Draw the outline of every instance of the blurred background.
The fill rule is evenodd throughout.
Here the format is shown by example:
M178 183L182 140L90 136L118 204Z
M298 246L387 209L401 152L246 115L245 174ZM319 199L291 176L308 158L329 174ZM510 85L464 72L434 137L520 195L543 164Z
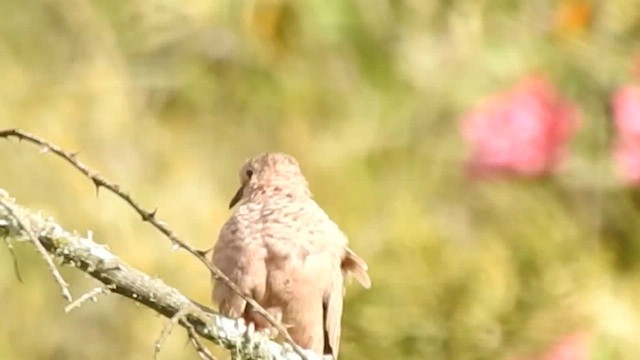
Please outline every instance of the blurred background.
M318 201L350 237L352 247L369 262L374 287L366 292L356 284L348 287L341 350L343 359L491 359L528 360L637 359L640 350L640 196L636 189L640 182L640 2L632 0L448 1L392 0L128 0L0 0L0 128L19 127L57 143L130 192L190 243L201 249L211 247L230 212L226 205L238 186L238 169L246 158L268 150L281 150L297 157ZM16 246L24 284L16 280L8 251L0 245L0 359L150 359L165 319L113 294L65 315L64 302L46 267L28 245ZM170 243L112 195L103 191L97 198L92 184L67 165L27 144L0 140L0 185L22 204L54 216L63 227L83 233L89 230L126 262L177 287L193 299L209 305L209 275L203 266L184 252L171 250ZM161 351L161 359L196 358L182 330L176 330ZM97 282L72 269L62 269L75 297L97 286Z

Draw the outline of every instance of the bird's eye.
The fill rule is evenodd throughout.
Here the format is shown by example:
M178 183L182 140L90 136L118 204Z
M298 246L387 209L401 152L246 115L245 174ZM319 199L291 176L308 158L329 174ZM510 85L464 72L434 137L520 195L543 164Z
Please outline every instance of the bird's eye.
M251 169L247 169L246 172L246 176L249 178L251 178L253 174L253 171Z

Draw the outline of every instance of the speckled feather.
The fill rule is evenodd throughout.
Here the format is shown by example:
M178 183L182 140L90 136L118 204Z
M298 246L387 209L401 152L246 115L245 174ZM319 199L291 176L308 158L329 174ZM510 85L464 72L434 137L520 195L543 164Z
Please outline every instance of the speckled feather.
M266 153L248 160L240 169L240 181L242 185L231 205L238 201L237 209L222 228L212 256L212 262L243 290L287 326L290 336L301 346L322 354L330 354L337 359L340 337L340 320L342 316L344 277L352 275L367 289L370 285L366 263L347 247L348 239L313 199L296 160L290 156L280 153ZM215 282L212 296L223 314L234 317L242 317L255 323L257 328L268 328L266 321L246 307L246 302L221 282Z

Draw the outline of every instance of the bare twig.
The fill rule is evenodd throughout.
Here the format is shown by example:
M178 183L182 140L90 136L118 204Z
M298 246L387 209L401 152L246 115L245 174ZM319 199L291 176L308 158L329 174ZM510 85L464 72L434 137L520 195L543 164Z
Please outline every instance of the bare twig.
M65 307L65 312L68 313L75 309L80 307L83 303L89 300L95 301L97 295L104 294L108 294L109 292L108 288L104 286L100 286L95 288L79 297L71 303Z
M198 354L202 360L216 360L215 356L203 345L198 336L198 335L193 327L190 323L186 323L185 325L188 333L189 339L196 350Z
M49 268L55 280L58 284L61 290L63 297L68 301L73 301L69 290L69 286L65 281L51 258L41 243L36 238L29 228L27 228L20 218L15 213L11 206L10 206L0 199L0 204L14 220L21 230L22 229L28 240L32 242L38 252Z
M181 309L167 321L159 337L156 341L154 351L154 359L159 359L159 354L164 343L172 331L174 326L179 322L183 321L186 313L185 309Z
M23 280L20 271L18 259L14 249L12 242L11 244L6 238L4 242L12 258L14 273L16 277L20 283L23 283Z
M278 344L262 334L247 332L247 327L244 321L224 317L207 308L189 299L176 289L126 264L102 245L95 243L90 236L82 236L68 232L52 219L19 206L0 189L0 201L6 206L0 206L0 235L8 240L26 240L28 232L37 236L37 242L52 255L59 257L63 264L72 266L90 275L102 283L110 292L124 296L148 307L168 318L173 318L180 310L185 314L178 323L188 331L192 328L194 333L227 349L239 359L272 360L299 360L303 359L287 344ZM305 351L306 358L310 360L320 360L321 356ZM203 356L204 350L199 350L199 356ZM21 226L16 220L16 216L20 220ZM32 244L31 240L24 243ZM12 214L8 209L14 209Z
M160 352L166 340L171 333L175 325L178 324L182 325L187 331L189 339L199 357L206 360L215 360L215 359L209 350L201 343L195 330L192 324L187 321L186 317L187 313L186 309L181 309L168 320L155 344L154 353L154 359L159 359Z
M285 328L270 314L252 298L244 292L220 270L208 261L205 256L206 252L197 249L182 240L162 221L156 219L157 208L152 211L145 210L127 193L121 189L121 187L102 176L77 159L77 153L71 153L48 141L30 133L17 129L0 130L0 138L6 138L15 137L19 140L24 140L42 147L42 151L52 153L63 159L91 180L96 188L96 194L100 187L104 187L127 203L141 216L143 221L148 222L170 240L174 244L190 253L206 266L217 280L221 281L233 291L243 298L252 309L266 319L303 359L307 358L305 353L292 339Z

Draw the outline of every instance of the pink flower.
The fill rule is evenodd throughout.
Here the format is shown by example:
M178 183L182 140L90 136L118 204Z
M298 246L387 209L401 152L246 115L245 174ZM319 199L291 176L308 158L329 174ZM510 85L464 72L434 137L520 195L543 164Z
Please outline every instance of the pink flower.
M577 128L579 119L578 112L575 105L564 99L544 77L530 77L523 80L512 89L490 98L467 114L462 123L462 133L472 152L468 164L472 174L483 176L506 174L530 177L547 175L555 170L565 150L566 144Z
M626 141L618 138L615 143L614 152L614 159L620 178L628 185L640 185L640 142Z
M613 96L613 112L616 129L619 136L626 139L631 139L640 140L640 86L634 85L627 85L618 89Z
M587 332L580 331L571 333L562 337L538 354L529 356L521 355L510 356L508 360L589 360L591 351L590 350L590 345L591 335Z
M540 360L589 360L589 337L586 333L578 332L576 333L570 334L562 338L545 351L540 358Z
M640 86L634 85L626 85L617 90L613 96L612 103L615 128L616 128L616 135L614 149L614 160L619 174L623 181L629 185L640 185Z

